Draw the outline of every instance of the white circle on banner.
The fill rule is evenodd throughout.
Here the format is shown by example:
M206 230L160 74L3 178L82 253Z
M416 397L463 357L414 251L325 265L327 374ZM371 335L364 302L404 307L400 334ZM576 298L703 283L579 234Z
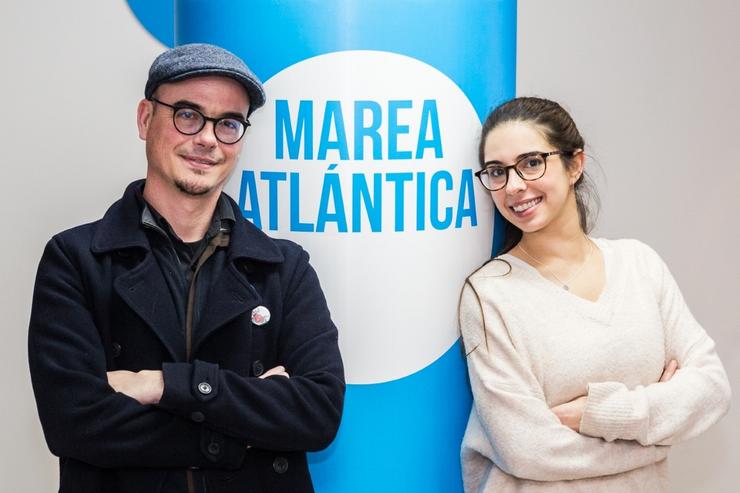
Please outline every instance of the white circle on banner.
M224 189L240 204L246 216L273 237L290 239L302 245L310 254L337 327L347 383L370 384L399 379L427 367L445 353L458 338L457 309L460 290L467 275L490 256L492 232L491 200L472 175L477 168L477 149L480 121L471 103L457 85L437 69L418 60L391 52L367 51L341 51L302 60L280 72L264 83L268 102L252 116L240 163Z

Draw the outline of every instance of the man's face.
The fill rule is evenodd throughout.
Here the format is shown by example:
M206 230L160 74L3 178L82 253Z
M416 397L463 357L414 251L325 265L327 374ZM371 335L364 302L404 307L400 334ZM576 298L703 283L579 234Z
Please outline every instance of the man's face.
M203 196L213 193L219 193L235 165L242 147L244 139L234 144L225 144L215 139L213 122L207 121L201 131L193 135L183 135L173 125L173 109L145 99L139 103L137 118L140 138L146 141L146 153L148 162L147 177L147 187L157 191L176 190L189 196ZM219 76L203 76L161 85L154 94L155 98L169 105L192 108L211 118L232 117L246 119L249 107L249 102L245 89L233 79Z

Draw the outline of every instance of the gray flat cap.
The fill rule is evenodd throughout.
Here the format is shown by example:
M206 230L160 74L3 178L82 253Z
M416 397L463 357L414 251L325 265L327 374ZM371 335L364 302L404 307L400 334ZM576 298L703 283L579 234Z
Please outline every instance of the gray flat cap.
M182 45L168 50L157 57L150 67L148 79L145 88L145 98L150 99L158 86L164 83L177 81L196 76L218 75L231 78L237 81L246 89L250 102L249 114L265 104L265 95L261 82L239 57L228 51L215 45L198 43Z

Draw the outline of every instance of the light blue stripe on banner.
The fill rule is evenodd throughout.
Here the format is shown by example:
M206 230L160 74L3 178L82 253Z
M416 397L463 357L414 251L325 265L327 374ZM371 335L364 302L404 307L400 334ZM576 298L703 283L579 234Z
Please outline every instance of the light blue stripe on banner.
M174 0L126 0L132 12L147 31L158 40L166 46L170 47L174 46Z
M218 44L240 55L263 81L285 68L309 57L341 50L376 50L393 52L413 57L435 67L457 83L473 104L481 119L498 103L513 97L515 89L516 35L516 2L512 0L353 0L254 1L244 2L229 0L176 0L175 43L206 42Z
M402 379L380 384L348 386L343 421L337 438L327 450L309 455L309 463L316 488L319 493L453 493L462 491L459 458L460 444L470 409L471 402L464 357L460 343L455 343L445 354L429 367Z
M369 49L389 51L408 55L435 66L457 82L470 99L482 119L493 106L514 96L516 51L516 2L512 0L479 0L393 1L309 0L290 2L210 0L127 0L132 12L149 32L166 46L173 46L177 26L177 44L200 41L219 44L240 54L264 81L284 68L303 59L332 51L352 49ZM334 20L344 15L364 20L360 28L347 26ZM248 8L253 21L244 26L229 24L243 19L243 10ZM245 48L240 42L244 37L255 41ZM179 14L175 24L175 3Z

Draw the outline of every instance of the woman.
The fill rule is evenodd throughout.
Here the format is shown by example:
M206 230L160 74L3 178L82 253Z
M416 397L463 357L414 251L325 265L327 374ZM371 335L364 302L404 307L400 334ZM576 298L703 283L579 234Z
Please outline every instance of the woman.
M691 314L665 264L653 250L636 240L608 240L588 237L589 217L585 196L584 141L568 113L555 102L537 98L518 98L496 108L484 122L479 150L481 169L477 174L507 223L502 251L467 279L461 295L459 319L467 356L474 402L461 450L465 492L667 492L667 454L670 445L698 435L718 420L728 409L731 394L727 378L712 341Z

